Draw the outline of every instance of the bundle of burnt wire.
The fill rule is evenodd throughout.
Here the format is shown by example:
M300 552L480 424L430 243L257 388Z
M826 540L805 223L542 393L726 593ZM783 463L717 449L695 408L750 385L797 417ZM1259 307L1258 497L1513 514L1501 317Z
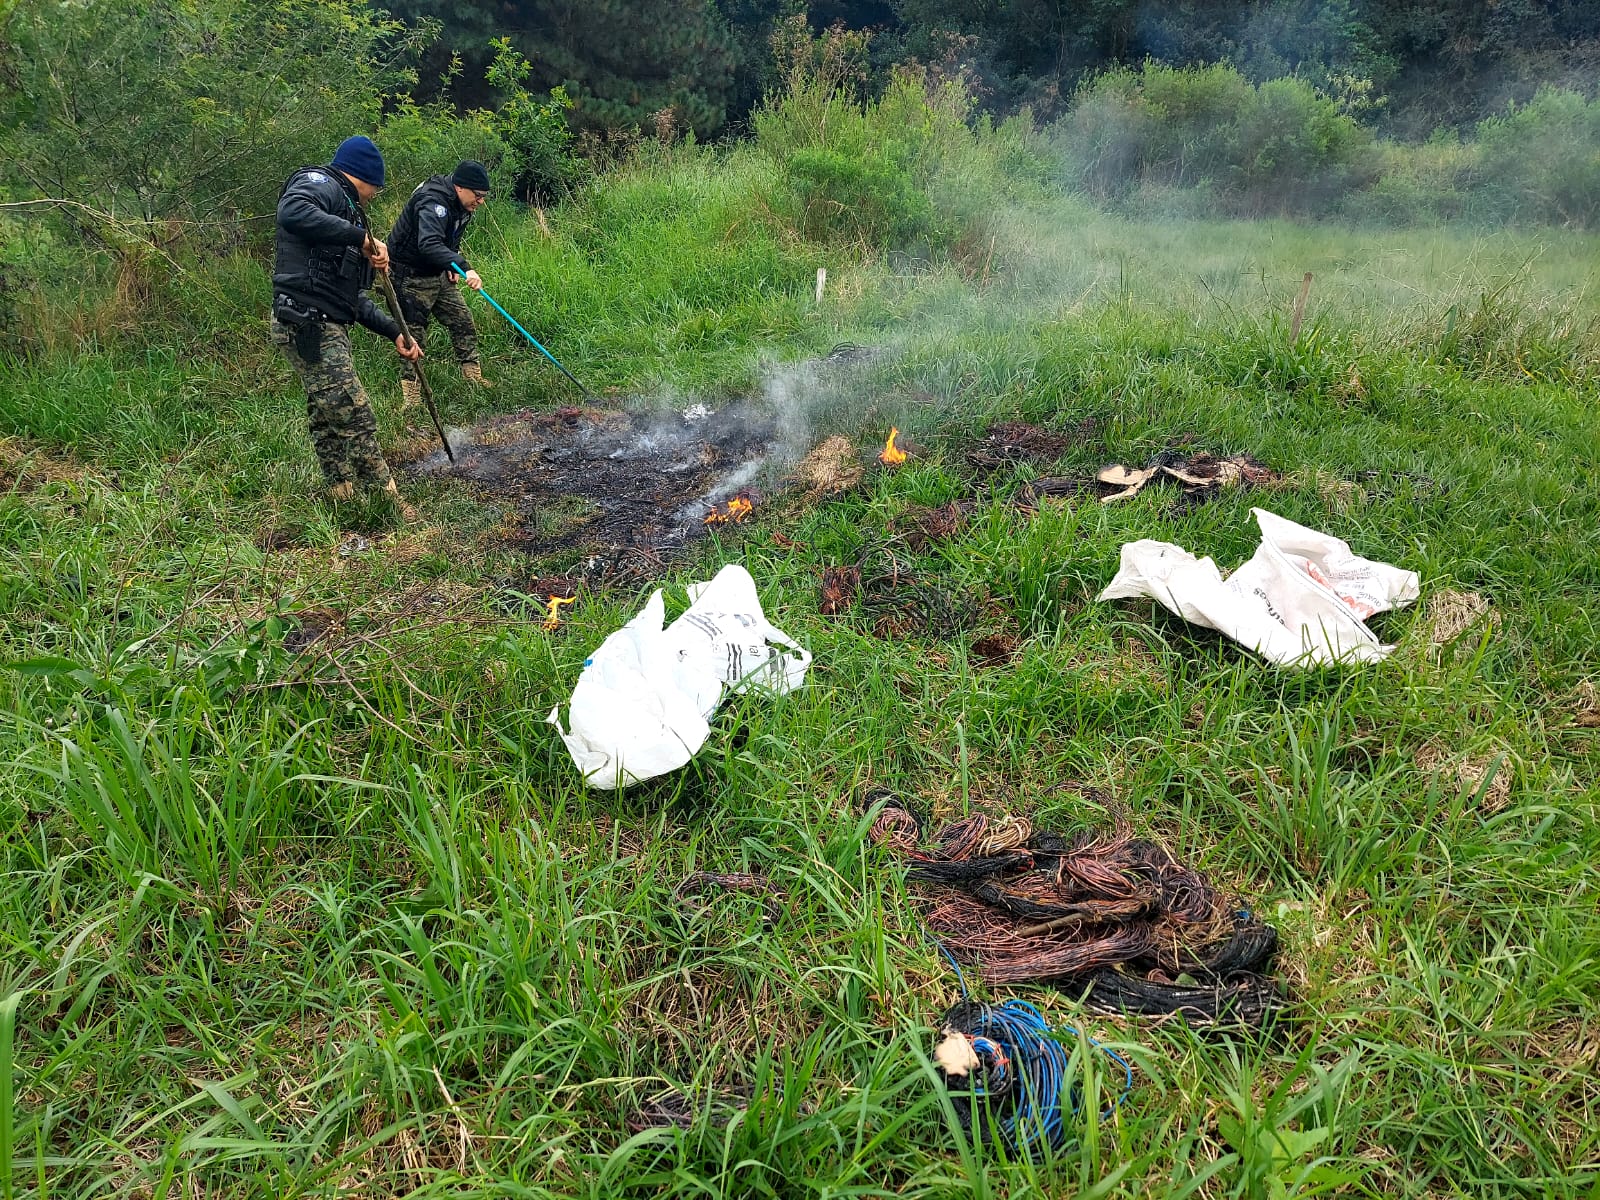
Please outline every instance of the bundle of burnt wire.
M873 622L878 636L896 638L911 636L943 639L957 636L968 623L976 608L969 598L961 597L924 575L918 574L896 556L892 548L886 545L878 548L877 553L865 552L858 562L860 608Z
M1102 1010L1182 1016L1195 1026L1259 1029L1282 1001L1268 971L1277 946L1276 930L1227 900L1206 879L1160 847L1121 830L1072 836L1035 832L1026 819L995 820L980 814L942 827L926 849L916 817L891 797L886 799L871 828L871 839L908 860L908 881L918 888L924 925L961 965L978 967L987 983L1045 982Z

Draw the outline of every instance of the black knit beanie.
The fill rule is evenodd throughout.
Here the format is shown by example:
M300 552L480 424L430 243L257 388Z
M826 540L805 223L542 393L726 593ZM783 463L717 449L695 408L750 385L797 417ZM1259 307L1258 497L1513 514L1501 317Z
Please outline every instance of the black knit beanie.
M453 173L452 182L457 186L473 191L487 193L490 189L490 179L486 169L482 163L468 160L460 162Z

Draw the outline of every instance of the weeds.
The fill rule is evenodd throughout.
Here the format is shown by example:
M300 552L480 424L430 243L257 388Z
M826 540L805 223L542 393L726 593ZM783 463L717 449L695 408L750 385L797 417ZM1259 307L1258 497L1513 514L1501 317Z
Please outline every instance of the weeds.
M884 350L849 393L809 408L803 371L769 390L827 455L798 469L808 503L778 506L665 571L673 585L737 558L762 582L764 607L817 655L812 680L780 703L732 701L686 770L619 795L584 792L541 718L569 692L587 653L639 607L639 587L590 588L549 635L516 596L571 562L532 563L507 551L494 508L448 484L411 479L425 531L362 530L366 549L340 554L348 529L308 496L316 475L288 371L259 346L265 279L246 259L214 261L204 281L231 301L199 321L5 359L0 429L27 440L0 497L0 824L0 1180L15 1196L376 1194L659 1195L1589 1195L1596 1185L1597 765L1593 742L1595 485L1593 243L1568 233L1476 240L1434 230L1376 240L1330 227L1126 223L1061 199L986 213L999 247L981 288L954 265L907 268L797 240L763 211L768 160L750 148L645 159L535 223L491 208L473 255L505 303L583 376L637 407L757 392L780 365L850 341ZM1277 1042L1229 1045L1138 1020L1093 1020L1042 987L1027 996L1130 1056L1139 1070L1131 1103L1051 1160L1018 1163L965 1142L928 1059L928 1028L958 991L864 827L861 790L885 782L937 819L1020 810L1069 829L1118 815L1194 862L1282 926L1292 1012ZM1376 622L1394 657L1363 671L1282 674L1151 606L1093 604L1125 540L1155 536L1242 558L1253 501L1421 572L1426 592L1474 597L1465 615L1401 611ZM1254 455L1289 477L1277 490L1180 511L1152 491L1113 508L1027 489L1174 448ZM960 600L950 638L815 611L819 572L886 543L924 586ZM441 387L450 422L562 399L555 379L486 322L495 396ZM756 902L687 909L674 892L694 871L761 872L786 895L774 919ZM1025 420L1061 437L974 475L967 454L994 420ZM361 363L389 445L403 441L390 357L368 346ZM860 468L894 424L924 447L898 474ZM965 520L945 535L905 541L907 515L959 504ZM630 1128L629 1116L664 1093L680 1096L687 1126ZM1291 348L1285 318L1304 270L1317 273L1304 331ZM973 644L980 633L1007 639L998 663Z

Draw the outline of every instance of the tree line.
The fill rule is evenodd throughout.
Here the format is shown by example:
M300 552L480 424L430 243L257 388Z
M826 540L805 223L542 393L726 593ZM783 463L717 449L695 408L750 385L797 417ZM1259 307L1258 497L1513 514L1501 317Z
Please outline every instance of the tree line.
M377 133L397 179L418 180L467 156L490 164L506 192L538 204L569 197L593 171L647 143L731 137L773 139L773 105L818 103L836 133L840 111L945 89L974 128L1014 119L1029 137L1012 165L1044 187L1065 187L1132 211L1324 214L1385 221L1506 220L1594 227L1600 219L1600 101L1594 94L1600 50L1600 4L1570 0L1409 0L1186 0L1160 5L1121 0L521 0L394 0L394 13L362 0L13 0L0 14L0 292L7 262L24 255L36 275L49 241L19 242L19 211L50 214L46 227L136 262L177 243L221 251L266 240L279 184L293 167L319 161L350 131ZM793 144L792 182L807 230L835 208L870 214L871 236L933 245L931 209L906 164L915 149L878 133L852 144Z
M1462 128L1532 97L1541 83L1591 92L1600 73L1600 5L1588 0L1181 0L821 0L454 0L392 0L394 14L408 21L435 20L441 33L421 67L425 89L451 89L463 105L484 101L489 39L506 35L530 63L536 88L562 86L574 101L574 118L582 127L640 126L669 108L702 138L741 127L771 82L770 38L778 23L802 16L816 33L835 25L871 32L873 80L881 90L897 62L966 66L988 106L1004 112L1026 105L1044 121L1062 113L1085 80L1109 68L1155 63L1171 66L1230 64L1254 84L1290 75L1355 103L1358 117L1391 135L1418 140L1441 128Z

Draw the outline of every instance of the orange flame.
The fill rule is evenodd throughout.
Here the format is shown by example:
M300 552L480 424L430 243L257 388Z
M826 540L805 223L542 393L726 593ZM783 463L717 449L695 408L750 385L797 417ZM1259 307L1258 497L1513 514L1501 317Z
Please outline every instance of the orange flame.
M560 606L571 604L575 602L576 597L566 598L551 596L548 602L548 612L543 624L543 628L548 631L552 631L558 628L560 624Z
M889 466L897 466L903 464L907 458L906 453L898 448L895 443L899 432L897 427L892 427L884 449L878 456L880 462Z
M721 511L714 505L703 521L706 525L730 522L741 523L753 510L753 503L743 495L734 497L728 501L725 510Z

